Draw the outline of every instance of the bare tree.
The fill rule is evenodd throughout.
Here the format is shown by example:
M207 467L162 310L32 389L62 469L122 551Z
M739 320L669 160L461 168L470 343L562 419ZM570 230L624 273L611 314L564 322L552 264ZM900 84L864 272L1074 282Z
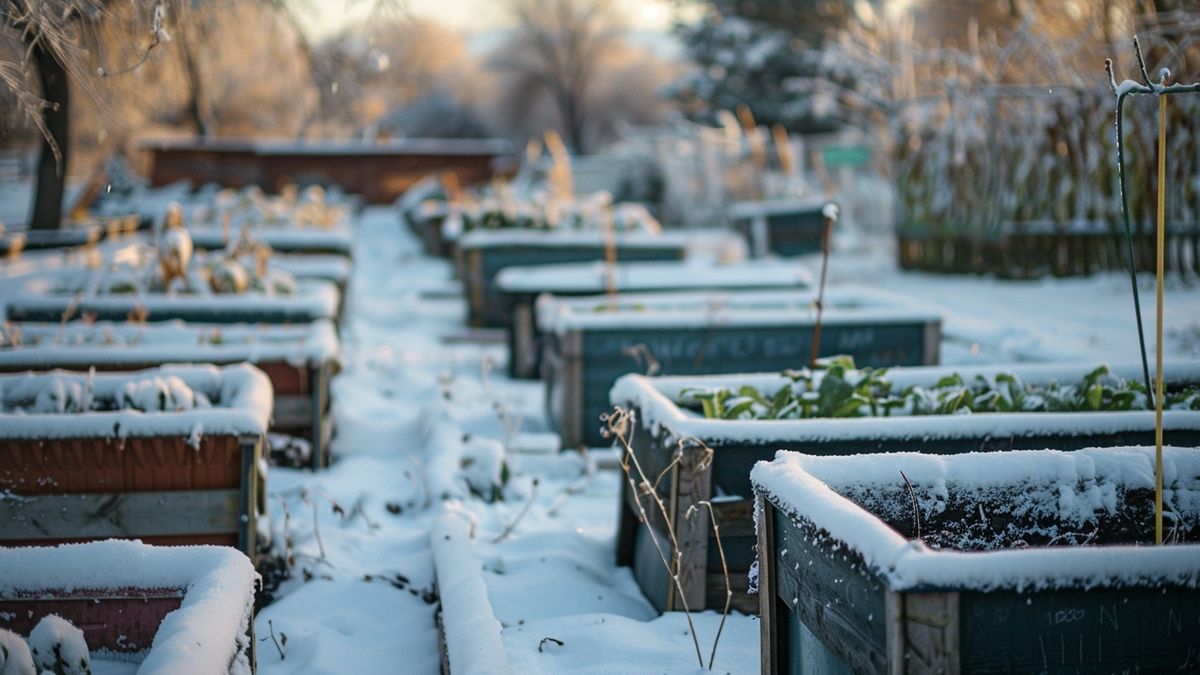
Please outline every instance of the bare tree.
M515 39L494 63L497 67L513 72L515 79L512 89L535 94L540 91L548 93L559 118L566 142L576 153L587 150L585 132L589 122L589 106L595 83L599 64L618 39L621 26L611 0L510 0L510 6L518 24Z
M22 110L41 133L43 141L36 174L38 183L30 224L34 228L56 228L60 224L66 165L70 155L69 119L70 92L69 79L85 79L85 34L90 26L104 18L106 9L104 0L6 0L0 7L0 28L17 36L25 49L24 64L0 63L0 81L16 93ZM40 98L26 91L24 73L26 64L36 73L40 89Z
M15 108L42 137L29 227L46 229L61 227L65 182L72 155L72 109L112 119L114 111L127 117L117 120L126 127L180 113L199 134L215 133L218 121L239 132L256 129L293 130L313 102L303 37L291 24L289 0L161 0L134 2L107 0L0 0L0 36L21 45L19 51L0 50L0 104ZM176 33L182 48L168 51L155 49L171 41L171 31ZM141 105L146 115L129 115L133 101ZM102 139L107 131L93 116L91 120ZM377 6L389 5L392 0L374 0ZM152 58L165 53L180 58ZM275 102L286 102L287 108L278 108Z

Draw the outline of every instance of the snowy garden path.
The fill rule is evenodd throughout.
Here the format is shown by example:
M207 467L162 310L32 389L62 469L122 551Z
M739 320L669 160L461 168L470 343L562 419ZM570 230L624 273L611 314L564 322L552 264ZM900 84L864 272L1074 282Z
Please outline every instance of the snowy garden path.
M447 491L474 521L475 535L470 547L482 566L482 577L513 673L697 672L694 649L682 614L657 617L626 570L613 567L612 556L619 474L574 451L555 455L508 453L511 476L500 500L490 503L466 493L461 475L429 463L463 437L504 440L511 431L543 432L540 382L514 382L503 376L505 352L503 346L444 342L441 337L463 332L464 303L455 294L448 262L426 258L389 208L368 209L358 224L354 271L341 328L345 369L332 383L336 421L335 464L321 474L274 468L269 478L273 538L291 542L295 576L280 587L276 601L258 615L259 663L263 673L437 672L439 665L429 532ZM943 362L953 364L1015 360L1132 360L1138 358L1127 287L1121 276L1019 283L898 273L885 253L835 253L830 280L875 285L925 302L946 314ZM1177 280L1168 289L1168 354L1195 358L1200 330L1200 292ZM758 620L736 615L727 622L717 655L716 672L758 671ZM705 657L719 617L711 612L696 617ZM1152 296L1146 294L1143 307L1152 319ZM284 657L269 638L273 629Z
M390 209L369 209L359 223L355 265L342 326L344 370L332 383L337 429L334 466L320 474L273 468L269 481L275 541L292 540L296 573L280 587L277 600L258 615L259 663L263 673L437 672L439 656L432 600L433 568L428 531L441 508L428 486L452 483L456 477L437 474L427 459L436 448L423 447L435 422L477 438L503 439L506 434L497 407L525 432L543 431L541 384L511 381L502 375L505 351L500 345L444 344L440 337L463 331L464 304L442 292L452 278L447 263L424 257ZM660 664L663 671L694 672L694 651L682 616L658 619L627 571L611 563L619 476L576 452L559 455L509 455L511 474L503 500L492 503L464 495L461 506L476 519L475 553L481 562L490 602L501 625L513 672L622 672L610 651L616 643L628 644L621 657L627 672L643 672L647 663ZM740 616L727 624L718 661L724 672L757 670L757 622ZM702 633L714 634L718 617L713 612L700 619ZM543 636L561 639L565 645L554 650L537 651ZM272 630L287 637L283 659L269 637ZM515 522L511 535L495 542ZM334 512L334 501L347 516Z

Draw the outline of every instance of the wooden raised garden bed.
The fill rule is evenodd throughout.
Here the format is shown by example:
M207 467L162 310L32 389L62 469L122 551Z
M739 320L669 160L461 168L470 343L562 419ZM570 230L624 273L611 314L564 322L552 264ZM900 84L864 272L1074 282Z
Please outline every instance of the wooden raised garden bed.
M406 191L395 203L400 223L422 242L424 252L429 256L444 257L449 254L449 250L442 236L442 223L451 211L445 190L439 177L433 174L420 180Z
M353 253L353 232L348 225L342 224L328 228L309 228L274 226L251 227L253 240L269 245L275 252L298 254L334 254L350 258ZM239 235L239 228L232 228L232 232L228 235L218 226L187 225L196 248L208 250L221 250L227 246L230 238L236 239Z
M698 261L694 264L667 262L619 263L611 268L604 262L572 263L504 268L497 277L496 286L505 297L504 304L511 309L511 320L508 326L509 375L520 378L535 378L539 376L543 337L539 328L536 313L536 298L544 293L559 297L598 295L607 292L610 286L621 292L645 292L691 290L740 290L796 289L808 287L812 280L808 269L800 265L757 262L715 265L707 261Z
M420 238L426 255L437 257L453 257L453 252L451 244L443 235L443 224L451 212L451 208L446 201L438 200L426 200L418 205L406 214L410 230Z
M0 548L0 627L26 636L45 615L56 614L82 630L92 658L92 672L100 672L97 661L135 662L139 673L224 673L246 675L255 671L254 601L257 576L247 557L231 549L199 546L161 547L126 541L106 541L54 547Z
M504 159L513 152L511 143L503 139L463 139L406 138L385 140L221 139L217 140L167 139L143 141L138 148L152 153L151 181L157 186L190 179L199 183L213 182L234 187L256 184L272 190L282 189L288 183L301 182L339 185L371 204L388 204L426 175L446 171L454 171L464 184L487 182L501 169L512 169Z
M243 325L186 324L178 321L153 324L111 323L12 323L0 329L0 372L59 369L85 371L93 367L100 371L135 371L165 364L202 363L221 365L251 362L269 377L274 391L271 431L305 438L306 444L287 443L285 447L296 454L279 458L282 463L320 468L328 465L333 428L330 381L339 368L340 346L334 327L327 319L306 324L284 325L259 324Z
M784 376L768 374L654 378L627 376L618 381L611 394L611 403L631 411L637 420L629 432L631 447L642 467L652 477L668 468L681 449L680 461L659 484L659 492L674 515L682 554L684 589L690 607L720 607L725 597L719 562L706 518L685 518L689 508L702 500L713 499L733 582L743 581L751 563L754 532L749 474L756 461L769 460L780 447L816 455L847 455L860 453L909 451L942 454L1055 447L1062 450L1154 444L1154 412L1145 410L1117 412L1029 412L928 415L810 419L745 420L708 418L683 402L691 391L722 389L736 391L747 385L769 396L792 381ZM645 595L661 610L680 609L637 515L637 506L623 485L617 547L617 563L632 566ZM931 388L941 379L957 372L968 385L979 375L994 381L998 373L1014 374L1027 386L1080 383L1095 365L1033 365L1010 368L900 368L888 372L887 377L898 391L914 385ZM1200 446L1200 410L1169 410L1164 413L1165 441L1174 446ZM1200 385L1200 363L1171 364L1166 380L1172 388ZM1128 364L1112 367L1113 378L1140 379L1141 365ZM756 609L749 596L735 594L735 603L747 612ZM713 451L709 463L705 446Z
M814 457L787 452L755 467L752 475L759 511L758 541L763 673L980 673L1179 672L1196 670L1200 617L1200 544L1200 504L1191 497L1200 487L1200 449L1167 448L1164 452L1164 516L1170 530L1163 546L1154 546L1154 448L1126 448L1059 452L1050 450L933 457L914 454Z
M539 323L546 337L543 362L549 416L566 446L609 444L601 435L600 415L609 410L609 390L620 375L647 371L645 351L652 355L658 374L681 375L776 370L807 365L810 358L815 314L811 292L771 292L635 294L621 295L614 311L607 297L559 298L542 297L538 311ZM876 366L936 364L939 358L941 318L900 298L872 291L848 289L826 295L820 351L826 355L849 354L860 364Z
M259 516L265 514L260 457L273 401L268 377L250 365L242 364L219 368L211 366L170 366L133 373L98 373L93 375L63 371L0 375L0 491L9 497L0 501L1 543L11 546L118 538L135 538L161 544L216 544L235 547L254 559Z
M730 207L730 214L735 230L741 233L749 243L751 254L757 258L773 255L786 257L821 252L824 227L823 208L829 201L821 199L777 199L771 200L737 202Z
M465 234L457 241L463 260L463 281L468 304L468 321L472 326L498 328L507 326L511 318L511 310L496 283L496 276L505 267L605 260L606 248L604 235L597 231L555 231L510 228L491 230L475 230ZM640 232L616 234L616 256L618 261L655 261L680 260L688 256L690 250L728 251L736 260L743 252L744 244L726 233L693 232L672 232L655 235Z
M120 293L70 292L52 275L36 282L27 285L23 292L7 300L7 319L15 321L60 321L64 316L77 317L88 315L97 320L121 321L140 316L149 321L179 320L200 323L306 323L322 319L335 319L338 314L340 294L336 285L331 282L299 279L293 294L281 294L253 291L237 294L192 293L186 294L148 293Z
M0 233L0 255L10 256L18 255L21 251L76 247L93 244L99 241L104 233L99 225L90 225L85 227L51 230L22 230Z

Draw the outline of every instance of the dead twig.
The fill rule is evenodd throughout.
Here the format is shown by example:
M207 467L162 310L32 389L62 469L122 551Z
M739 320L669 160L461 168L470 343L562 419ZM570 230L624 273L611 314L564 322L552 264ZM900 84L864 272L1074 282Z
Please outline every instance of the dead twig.
M564 646L565 642L561 640L551 637L544 637L539 643L538 648L538 652L543 653L545 644L548 642L553 643L559 646Z
M697 634L680 578L679 570L681 559L677 536L666 505L650 483L627 438L629 427L634 422L632 413L616 406L613 411L602 418L606 425L605 436L615 436L623 447L621 466L632 494L648 496L657 509L667 529L667 535L673 552L669 561L639 495L633 501L637 508L640 521L645 523L652 543L670 577L682 605L700 668L705 667ZM636 471L636 479L631 469Z
M268 618L268 624L270 633L269 637L261 638L260 642L270 639L276 648L280 656L281 661L286 658L282 647L286 645L287 639L286 634L281 631L277 640L273 627L272 621Z
M504 530L499 536L492 540L492 544L499 543L512 535L516 527L527 514L535 500L537 495L537 491L540 481L535 477L532 482L532 489L529 497L516 517Z
M718 630L713 642L707 669L712 670L714 663L716 650L730 609L733 596L728 568L719 530L719 525L712 504L709 500L700 500L700 504L707 507L722 567L722 571L725 584L726 597ZM694 510L695 506L690 508Z
M321 561L326 559L326 551L319 530L319 514L316 502L309 498L309 493L305 491L303 498L304 501L312 506L313 512L313 532L319 548Z
M643 343L639 343L622 349L622 354L633 358L639 366L645 361L645 375L651 377L657 374L661 368L660 364L655 357L647 345Z

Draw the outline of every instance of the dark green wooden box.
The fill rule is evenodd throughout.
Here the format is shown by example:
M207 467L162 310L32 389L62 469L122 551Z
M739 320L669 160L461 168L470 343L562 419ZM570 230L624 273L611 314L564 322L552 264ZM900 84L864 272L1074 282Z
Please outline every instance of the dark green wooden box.
M827 202L823 200L767 200L765 201L740 202L732 206L730 213L735 229L743 235L750 244L752 254L756 257L772 255L788 257L820 252L822 247L824 220L822 209Z
M508 267L497 276L497 285L511 311L511 320L508 326L509 375L516 378L537 378L540 373L540 357L544 338L537 322L537 298L543 294L559 297L575 297L607 293L609 281L608 266L601 262L587 262L525 267ZM796 263L742 262L725 265L707 263L696 265L673 262L618 263L615 267L614 287L619 293L678 291L743 291L801 289L811 285L811 275L807 268Z
M549 416L565 447L609 445L601 434L600 415L610 409L609 390L621 375L646 371L645 350L653 356L660 374L678 375L770 371L806 366L810 358L814 320L813 295L805 292L750 292L742 293L696 293L632 294L621 296L617 309L610 312L607 297L559 298L538 315L546 339L543 368ZM827 295L821 342L822 355L850 354L862 365L884 366L937 364L939 358L941 323L939 315L917 308L901 298L865 290L846 290Z
M992 462L977 467L980 455L945 457L940 486L928 481L930 457L904 455L827 458L784 453L754 470L758 512L762 673L1044 673L1195 672L1200 663L1200 545L1192 543L1200 532L1200 504L1187 496L1200 488L1200 449L1167 449L1165 512L1180 525L1165 546L1154 547L1154 448L1133 449L1004 453L987 456ZM1063 492L1088 497L1089 489L1109 496L1082 509L1087 515L1063 514ZM923 537L916 536L915 514L919 513ZM901 471L913 482L908 492Z
M730 375L726 376L651 378L627 375L612 388L611 403L633 411L638 421L630 431L631 447L646 472L653 477L670 468L669 474L659 485L659 495L671 505L675 530L689 536L679 536L689 608L720 607L725 598L716 546L705 520L697 525L682 516L701 500L713 499L733 580L744 588L745 574L754 558L750 471L756 462L771 458L780 448L822 455L845 455L876 452L920 452L941 454L1055 447L1063 450L1154 444L1153 412L1048 414L1032 413L879 418L767 421L707 420L675 403L683 389L701 387L738 387L747 384L772 392L786 381L779 375ZM680 608L643 526L638 521L634 499L623 483L616 553L618 564L632 566L644 594L662 611ZM1015 368L901 368L889 372L889 378L898 387L921 383L931 386L942 376L956 371L968 379L977 374L1014 373L1027 383L1050 381L1075 382L1095 366L1091 365L1028 365ZM1165 440L1170 445L1200 446L1200 412L1168 411L1165 415ZM1172 364L1166 375L1171 386L1200 383L1200 362ZM1113 372L1123 377L1141 377L1139 364L1114 365ZM751 597L735 595L736 607L751 612L757 609ZM684 444L679 464L671 465L682 439L696 439ZM703 465L704 445L714 450L710 464ZM666 524L656 523L660 538Z
M601 233L592 231L557 231L514 229L476 230L465 234L456 242L463 260L464 291L468 302L468 321L472 326L497 328L506 327L511 320L512 310L495 281L500 270L508 267L605 260L606 251L605 241ZM659 235L640 233L619 233L616 238L617 261L662 261L683 259L697 243L707 241L718 247L726 244L739 252L745 249L736 238L725 233L714 234L699 232L670 232Z

